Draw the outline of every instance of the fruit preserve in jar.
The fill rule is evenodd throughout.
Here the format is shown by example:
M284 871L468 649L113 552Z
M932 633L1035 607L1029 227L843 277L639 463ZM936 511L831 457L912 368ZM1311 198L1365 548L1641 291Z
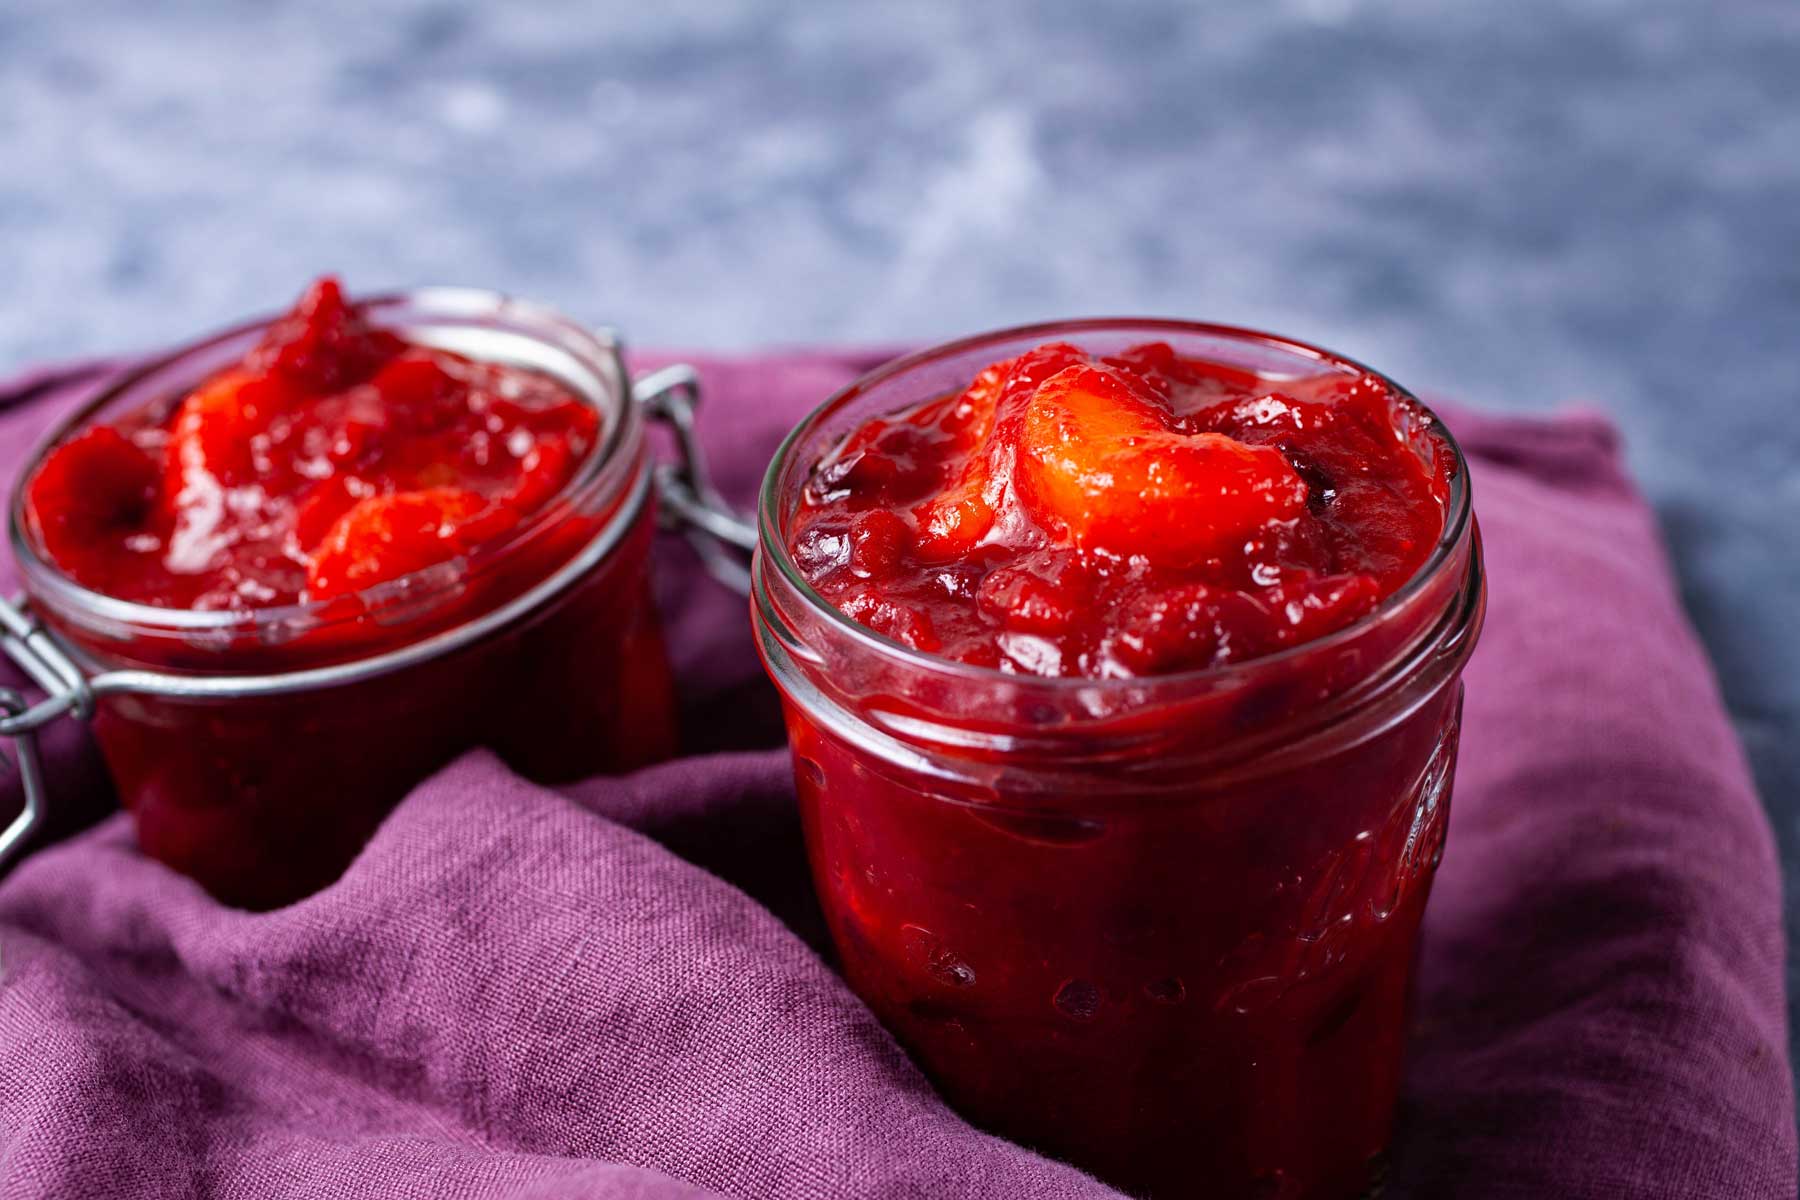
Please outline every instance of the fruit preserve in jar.
M1485 597L1465 467L1454 442L1424 407L1385 378L1313 347L1242 331L1176 322L1088 321L990 334L899 361L848 387L795 429L764 483L753 605L759 648L783 696L814 879L846 976L956 1107L974 1121L1145 1195L1347 1198L1365 1187L1390 1135L1418 927L1444 835L1460 712L1460 672L1479 630Z
M86 677L97 740L144 849L232 903L263 908L296 899L335 879L404 790L467 747L485 743L528 776L547 782L633 767L673 751L672 686L647 581L653 520L643 422L614 345L549 312L490 294L438 288L354 304L324 278L288 314L198 343L132 371L73 416L26 469L11 509L12 537L31 610Z

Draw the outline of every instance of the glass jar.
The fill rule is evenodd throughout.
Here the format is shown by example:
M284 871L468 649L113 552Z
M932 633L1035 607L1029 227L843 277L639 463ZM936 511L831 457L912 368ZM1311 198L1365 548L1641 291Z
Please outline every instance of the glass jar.
M1309 346L1250 332L1181 322L1083 321L1012 330L954 343L891 364L847 387L800 424L780 450L762 489L752 609L759 650L783 697L804 827L817 890L847 979L904 1044L951 1104L978 1125L1082 1166L1123 1187L1159 1195L1327 1197L1356 1195L1387 1142L1397 1091L1419 921L1442 847L1457 745L1462 673L1485 611L1479 542L1462 454L1426 408L1397 388L1393 420L1418 453L1451 472L1446 528L1428 563L1371 615L1337 633L1255 661L1181 674L1122 680L1022 677L924 655L848 619L811 589L788 553L787 527L811 467L864 421L961 388L984 366L1058 339L1101 356L1148 341L1278 379L1356 365Z
M80 587L55 566L23 521L23 484L15 485L10 507L11 544L23 578L28 611L6 611L7 651L51 693L33 712L87 716L144 852L191 876L227 903L263 909L301 897L334 880L405 791L469 746L487 744L519 771L544 783L627 769L668 756L674 749L673 685L649 588L649 557L654 525L653 471L645 435L645 408L669 399L667 388L634 397L617 342L534 305L479 291L431 288L362 302L370 320L415 342L550 373L599 411L604 439L563 490L502 540L356 595L247 611L178 610L130 603ZM28 480L51 448L90 424L185 392L256 345L266 320L186 346L130 372L65 420L19 475ZM22 725L30 716L16 696L7 696L8 722ZM28 739L20 744L21 768L33 767Z

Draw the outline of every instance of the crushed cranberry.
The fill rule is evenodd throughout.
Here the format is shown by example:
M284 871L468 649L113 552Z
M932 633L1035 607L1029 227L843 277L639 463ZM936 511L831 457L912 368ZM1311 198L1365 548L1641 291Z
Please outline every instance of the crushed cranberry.
M789 531L791 549L808 581L845 614L916 649L1018 673L1103 677L1150 675L1241 661L1326 635L1366 614L1420 569L1443 529L1447 486L1438 464L1420 453L1395 418L1404 401L1379 377L1331 367L1309 378L1264 378L1241 368L1179 357L1167 344L1151 343L1100 359L1067 343L1050 343L981 371L967 388L865 423L815 467Z
M369 323L328 277L317 282L244 358L171 401L122 416L115 425L89 427L51 452L26 487L25 517L51 560L79 584L123 599L162 607L250 609L339 596L468 554L519 525L563 488L598 441L598 412L548 375L415 344Z

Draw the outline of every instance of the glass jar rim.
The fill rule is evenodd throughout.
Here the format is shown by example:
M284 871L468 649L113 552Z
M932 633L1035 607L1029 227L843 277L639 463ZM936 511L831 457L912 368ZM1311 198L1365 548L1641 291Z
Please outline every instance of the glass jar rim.
M135 361L47 432L16 475L8 505L8 540L29 593L48 602L58 614L84 625L153 630L170 636L254 636L259 631L320 628L354 622L397 600L410 608L449 594L558 524L576 499L599 505L624 495L636 472L627 447L641 443L641 414L632 399L618 339L606 330L594 330L543 305L486 289L446 286L431 286L378 293L351 301L358 312L412 306L413 316L399 331L430 329L436 323L490 319L519 321L515 335L549 345L569 356L590 355L599 391L558 374L557 378L601 415L606 435L584 458L572 477L515 529L462 557L467 570L432 586L441 573L442 563L351 593L352 604L342 596L244 610L173 608L130 601L83 586L67 574L35 544L23 515L26 486L50 453L124 395L187 360L269 328L282 314L259 316ZM633 520L635 512L617 511L607 525Z
M1409 603L1458 560L1457 549L1469 535L1474 520L1467 459L1463 449L1435 411L1387 375L1342 354L1306 342L1243 327L1160 317L1096 317L1047 321L993 330L934 345L892 360L840 388L797 423L779 445L765 473L758 502L758 557L764 565L773 562L782 580L814 615L823 615L835 630L882 656L932 676L1020 688L1042 688L1051 693L1123 691L1205 684L1270 669L1351 643ZM1241 661L1146 677L1034 676L958 661L915 649L854 620L813 588L794 560L784 539L781 483L790 458L811 432L840 408L876 386L948 358L1000 343L1077 337L1082 334L1127 332L1204 336L1280 350L1330 366L1375 376L1428 420L1432 434L1452 452L1445 524L1431 553L1411 577L1356 621L1327 635Z

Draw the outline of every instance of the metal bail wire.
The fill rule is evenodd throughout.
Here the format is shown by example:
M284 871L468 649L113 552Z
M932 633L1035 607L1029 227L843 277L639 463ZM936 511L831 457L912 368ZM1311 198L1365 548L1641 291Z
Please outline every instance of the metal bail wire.
M23 802L22 810L0 832L0 872L16 859L46 819L47 800L36 734L40 727L66 714L85 720L93 711L93 695L85 675L25 610L22 601L0 601L0 649L47 693L44 699L33 705L17 690L0 687L0 737L12 741L12 761L0 754L0 764L11 767L19 776Z
M672 365L642 377L632 383L632 395L648 414L672 429L681 461L657 466L656 480L666 526L681 530L715 580L747 597L751 587L747 557L757 545L757 529L731 508L713 485L695 426L695 414L700 398L700 380L694 368L686 365Z

